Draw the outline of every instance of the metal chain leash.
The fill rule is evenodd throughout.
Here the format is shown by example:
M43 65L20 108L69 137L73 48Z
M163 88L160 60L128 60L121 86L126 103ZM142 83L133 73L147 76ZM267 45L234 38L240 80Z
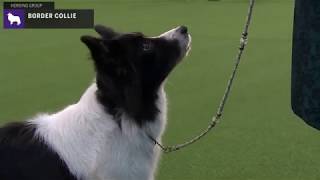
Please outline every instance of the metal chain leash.
M228 98L239 66L241 59L243 53L247 44L249 27L250 27L253 11L254 6L255 4L255 0L250 0L250 2L246 21L240 42L240 45L238 55L237 53L235 64L231 75L228 81L228 83L223 96L221 100L215 116L212 119L210 123L206 129L198 135L188 141L184 143L171 146L164 146L161 144L155 139L149 135L149 138L157 145L161 148L164 153L169 153L180 150L181 149L196 142L206 135L214 128L221 118L223 114L223 112L226 102Z

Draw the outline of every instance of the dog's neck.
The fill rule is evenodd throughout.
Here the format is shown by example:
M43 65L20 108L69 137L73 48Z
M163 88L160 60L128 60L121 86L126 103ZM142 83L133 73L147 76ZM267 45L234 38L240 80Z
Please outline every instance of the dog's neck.
M90 85L81 97L78 103L77 104L88 107L90 109L94 112L100 113L104 113L103 110L103 106L99 103L97 101L96 97L97 87L95 83L94 83Z
M117 121L121 120L118 118L125 114L135 121L137 125L142 126L149 122L153 122L161 111L156 102L159 100L159 92L163 93L163 85L161 84L158 86L136 84L122 85L115 84L114 82L105 83L100 81L97 79L96 85L97 87L95 94L97 101L103 106L105 111L109 114L111 114Z
M77 105L83 108L90 113L100 114L101 115L105 114L112 117L117 123L120 123L121 119L123 116L127 117L135 122L138 126L142 126L146 125L155 121L160 117L165 118L167 112L166 107L166 95L162 84L157 92L151 96L153 96L152 102L147 102L150 103L143 106L146 108L141 110L146 112L140 112L150 116L142 117L150 119L135 119L141 117L132 117L130 112L126 112L126 109L119 106L114 106L113 102L108 102L107 100L112 101L112 97L108 96L105 93L99 94L99 89L94 82L85 92L80 99ZM99 95L107 96L109 98L103 99L105 97L99 97ZM135 99L134 97L131 99Z

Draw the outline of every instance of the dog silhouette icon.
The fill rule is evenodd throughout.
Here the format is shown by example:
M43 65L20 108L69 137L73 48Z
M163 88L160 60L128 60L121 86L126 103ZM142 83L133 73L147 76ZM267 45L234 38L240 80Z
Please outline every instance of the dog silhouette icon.
M11 26L15 23L19 26L21 24L21 20L19 16L16 16L11 13L9 13L7 14L8 18L8 22L9 21Z

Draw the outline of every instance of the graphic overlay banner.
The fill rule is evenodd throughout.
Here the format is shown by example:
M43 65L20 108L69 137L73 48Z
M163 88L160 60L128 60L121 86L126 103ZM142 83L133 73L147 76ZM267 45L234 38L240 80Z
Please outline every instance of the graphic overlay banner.
M91 9L54 9L54 2L4 2L3 17L3 28L6 29L42 28L92 28L94 25L94 11Z

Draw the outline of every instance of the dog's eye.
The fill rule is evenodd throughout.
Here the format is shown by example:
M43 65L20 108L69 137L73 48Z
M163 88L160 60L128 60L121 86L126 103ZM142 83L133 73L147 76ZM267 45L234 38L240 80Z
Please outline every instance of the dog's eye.
M152 42L150 41L145 41L142 45L143 52L144 51L150 51L152 48Z

